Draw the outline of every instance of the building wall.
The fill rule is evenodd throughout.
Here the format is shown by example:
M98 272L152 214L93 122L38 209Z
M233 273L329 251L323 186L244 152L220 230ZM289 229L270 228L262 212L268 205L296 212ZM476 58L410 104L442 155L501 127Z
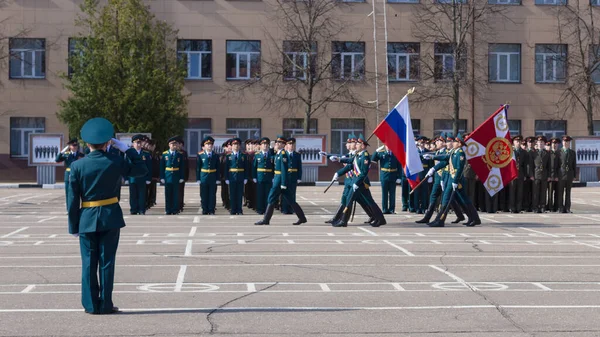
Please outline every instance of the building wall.
M212 81L187 81L186 89L190 94L189 118L211 118L212 132L218 134L226 132L226 118L261 117L261 135L272 137L282 132L282 118L302 118L302 111L263 111L260 97L249 96L243 101L224 98L223 91L230 83L225 80L226 40L260 40L263 51L269 48L265 30L275 36L280 36L270 1L188 0L160 0L147 2L158 19L169 21L177 28L181 39L212 39ZM67 72L68 38L76 36L78 28L74 24L80 1L60 0L20 0L9 2L0 11L0 20L4 19L4 31L7 36L13 36L26 29L26 37L46 39L46 77L42 79L9 79L7 63L0 70L0 162L1 180L35 180L35 169L26 169L26 160L10 157L10 117L45 117L45 132L67 133L67 128L56 119L58 99L68 97L58 73ZM564 87L560 84L537 84L534 80L534 44L539 43L557 43L556 24L553 6L535 6L533 0L523 0L521 6L508 6L506 15L512 20L500 19L494 23L495 32L492 43L517 43L521 45L521 82L512 84L491 84L477 89L474 125L480 124L503 103L510 102L509 118L521 121L522 134L533 135L535 120L551 119L556 109L555 105ZM370 0L365 3L354 3L340 10L339 19L346 25L338 40L365 41L367 72L374 72L373 21L367 15L373 10ZM420 42L413 37L414 4L391 4L387 5L388 42ZM451 103L439 101L417 106L413 105L412 114L414 119L420 119L420 133L430 137L434 131L434 119L447 119L452 107ZM332 105L327 109L327 113L318 116L318 133L330 135L332 118L364 118L366 122L365 136L369 135L379 119L373 109L351 115L346 110ZM568 114L567 133L574 136L586 134L585 115L581 110ZM382 3L377 3L379 72L383 72L386 62L382 30ZM414 85L419 91L419 82L389 84L391 107ZM373 83L356 83L355 88L365 102L376 99ZM470 130L472 109L468 92L464 92L461 107L461 119L466 119ZM381 79L379 88L380 118L384 116L387 108L385 80ZM482 67L487 69L487 43L477 43L477 55L483 55ZM421 43L421 53L431 52L432 44ZM322 170L330 174L331 168Z

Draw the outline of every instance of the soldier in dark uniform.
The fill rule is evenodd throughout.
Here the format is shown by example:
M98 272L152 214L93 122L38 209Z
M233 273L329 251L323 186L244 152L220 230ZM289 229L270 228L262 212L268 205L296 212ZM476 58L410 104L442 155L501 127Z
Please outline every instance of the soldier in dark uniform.
M527 154L521 145L523 138L520 134L512 138L513 144L513 151L516 163L518 174L516 178L509 183L509 204L510 212L515 213L521 213L523 206L523 197L524 184L527 180Z
M208 136L203 139L202 144L203 150L197 154L196 177L200 187L200 192L202 212L203 215L214 215L216 208L216 201L217 181L219 180L220 168L220 164L219 155L213 151L214 139Z
M381 185L382 197L382 210L383 214L395 214L396 183L399 182L398 172L402 170L401 165L398 160L389 149L387 146L383 146L383 147L374 152L371 158L371 162L379 163L379 176Z
M169 150L163 152L161 156L160 169L160 181L165 187L165 213L168 215L176 215L179 211L179 186L184 181L182 172L185 168L182 155L178 150L178 137L172 137L168 140Z
M525 157L527 161L526 164L527 169L525 173L526 179L523 189L524 193L523 202L523 209L528 212L532 212L533 198L533 176L534 166L532 160L535 149L534 145L535 137L527 137L525 140L526 145L526 149L525 151L526 155Z
M562 139L563 148L560 151L560 162L559 183L559 187L557 197L557 202L561 213L571 213L571 190L573 181L575 177L576 165L577 165L576 154L570 147L572 138L566 134Z
M133 147L146 166L147 174L141 177L127 177L129 181L129 189L130 215L139 214L144 215L146 211L147 186L151 184L152 164L152 158L150 153L145 150L142 150L141 144L144 136L139 134L132 137L132 141Z
M227 159L229 154L231 151L231 138L223 143L223 151L220 155L220 167L221 173L220 171L221 185L221 194L222 204L225 209L230 210L230 206L229 187L226 183L228 173L226 170Z
M69 193L68 184L70 172L71 171L70 167L73 162L84 157L84 154L79 151L79 146L77 138L72 138L67 144L67 146L56 156L55 160L58 164L58 162L65 162L64 183L65 181L65 195L67 200L69 198L68 193Z
M179 190L179 204L178 206L179 212L183 212L184 207L185 205L184 201L185 189L185 184L189 177L189 167L188 154L185 150L184 144L185 145L184 141L182 137L178 136L177 139L177 146L178 150L182 156L182 160L184 164L183 166L181 178L182 177L184 181L180 183Z
M229 187L230 205L230 215L242 215L243 213L242 207L243 199L243 190L248 180L248 175L249 173L246 168L248 167L246 155L241 150L241 144L242 142L240 138L234 138L231 143L232 147L232 152L227 156L226 165L227 178L226 183Z
M147 175L147 169L137 152L120 141L113 139L115 147L126 153L126 157L108 155L105 151L108 142L114 134L114 129L111 123L103 118L94 118L86 122L81 129L81 136L91 150L90 154L72 164L68 183L69 189L69 197L67 201L69 233L79 238L82 267L82 304L87 314L110 314L120 311L113 303L112 296L115 266L115 259L121 228L125 226L123 215L117 196L122 176L136 177Z
M558 147L561 142L559 138L553 137L550 142L550 148L549 152L550 156L550 169L548 177L548 197L547 202L546 209L551 212L557 212L559 207L558 206L557 199L558 185L560 169L560 153Z
M270 142L270 138L264 137L260 139L261 150L254 155L253 172L253 181L256 186L256 212L261 215L265 214L269 193L272 188L274 176L274 154L269 150Z
M301 154L296 151L295 150L296 139L292 137L287 139L286 150L289 158L288 173L288 181L287 185L288 191L288 195L291 199L291 201L296 202L296 193L297 187L300 182L302 178L302 161ZM283 214L293 214L293 210L283 197L281 203L281 210Z
M251 209L255 209L256 207L255 194L256 196L256 186L251 178L247 183L244 188L244 206L245 206ZM245 141L245 149L244 153L246 154L247 160L247 167L245 168L248 172L252 172L253 170L252 166L253 164L255 152L254 149L254 140L249 139Z
M152 177L150 185L148 187L147 209L149 209L156 205L156 200L157 184L160 178L160 165L161 153L156 150L156 142L150 138L148 141L147 150L151 153L152 159L152 170L151 175Z
M538 149L531 152L531 160L533 167L533 172L531 179L533 179L533 197L532 208L538 213L543 213L546 205L546 201L548 177L550 170L550 154L544 150L544 145L546 141L546 137L542 136L537 136L537 143Z
M269 225L274 211L274 204L281 193L291 206L298 218L297 222L293 223L293 225L299 225L308 222L301 207L290 198L288 189L287 190L289 158L284 148L287 141L283 136L278 136L275 145L276 155L275 153L274 180L273 185L269 194L267 207L265 211L264 218L260 221L256 222L255 225Z

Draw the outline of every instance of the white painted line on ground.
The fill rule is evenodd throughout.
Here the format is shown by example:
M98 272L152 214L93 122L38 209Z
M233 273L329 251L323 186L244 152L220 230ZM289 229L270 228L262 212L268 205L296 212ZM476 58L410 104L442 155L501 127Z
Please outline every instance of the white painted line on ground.
M396 290L401 291L405 291L405 287L404 289L399 283L392 283L392 285Z
M488 217L482 216L480 216L480 218L485 220L488 221L495 223L501 223L503 222L492 219Z
M143 240L139 240L135 243L138 245L144 244L146 242Z
M0 237L1 238L7 238L13 235L28 229L30 227L23 227L19 229L4 235Z
M244 240L237 240L237 243L240 244L246 244L246 241Z
M39 220L38 223L40 223L50 220L57 218L57 216L52 216L54 217L51 217Z
M185 279L185 275L187 270L187 265L181 265L180 268L177 278L174 290L176 292L181 292L182 287Z
M185 250L184 256L192 256L192 248L193 240L187 240L187 242Z
M26 288L21 291L21 293L28 293L36 287L35 285L28 285Z
M552 289L542 284L537 282L533 282L532 284L536 286L545 291L552 291Z
M37 242L33 244L35 245L40 245L44 243L44 241L37 241Z
M466 286L467 284L467 282L463 279L452 273L446 270L441 268L434 265L430 265L430 267L443 273L451 278L457 282L458 282Z
M328 285L324 283L320 283L319 285L322 291L326 292L330 292L331 290Z
M256 286L254 283L247 283L247 292L255 292L257 291Z
M325 208L322 208L320 209L329 214L331 214L333 213Z
M363 227L356 227L359 229L373 236L379 236L378 234L374 232Z
M195 216L193 220L193 223L200 223L200 218L199 216Z
M430 240L432 243L437 244L443 244L443 243L437 240Z
M194 237L196 233L197 229L197 227L192 227L190 230L189 234L187 235L190 237Z
M560 236L549 233L544 232L531 229L523 227L520 227L518 228L524 230L539 234L545 235L551 237L559 238Z
M407 255L408 256L415 256L414 254L404 248L401 247L392 243L387 240L384 240L383 242L401 251Z
M573 215L576 217L588 220L596 221L600 221L600 219L593 218L579 215Z
M577 241L573 241L578 244L590 247L597 249L600 249L600 246L590 244Z
M425 234L421 233L415 233L416 236L418 236L422 237L427 236Z

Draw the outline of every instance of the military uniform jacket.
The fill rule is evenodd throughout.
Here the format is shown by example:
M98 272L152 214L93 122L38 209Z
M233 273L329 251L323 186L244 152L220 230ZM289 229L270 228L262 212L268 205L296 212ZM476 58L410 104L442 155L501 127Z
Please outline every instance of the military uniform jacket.
M369 154L365 149L364 151L355 155L352 166L353 176L352 183L358 185L365 184L365 187L369 187L370 183L368 178L368 174L371 162Z
M118 202L103 206L83 208L80 207L82 202L98 201L116 198L120 192L122 176L139 177L147 175L147 167L134 148L126 151L127 158L118 157L110 155L103 151L93 151L86 157L72 163L68 187L70 192L67 199L69 234L98 232L125 227L123 214Z
M219 155L215 152L208 153L203 151L197 153L196 178L198 180L203 184L208 183L216 183L220 176L220 160Z
M239 152L236 154L232 152L227 156L226 165L226 169L227 179L231 183L238 182L242 182L246 179L248 179L248 161L247 157L245 153Z
M188 159L188 154L186 151L182 150L183 151L178 151L181 153L182 157L183 165L181 177L186 181L189 179Z
M517 149L513 148L514 158L515 156L516 165L518 172L518 177L522 181L528 174L528 159L529 155L528 155L527 151L520 148Z
M537 180L547 180L550 170L550 155L547 151L543 150L537 150L531 152L531 160L533 171L531 174L532 177Z
M73 153L69 151L64 152L66 153L58 153L55 159L56 162L65 162L65 166L68 170L70 168L71 164L77 160L82 158L86 156L82 153L78 151L77 153Z
M274 169L275 155L268 151L264 153L260 151L255 154L254 159L253 166L253 171L252 175L255 180L256 178L258 183L271 183L274 178Z
M296 184L298 180L302 180L302 163L301 154L295 151L293 152L287 152L289 160L288 170L289 174L288 177L288 181L292 184Z
M370 160L374 162L379 162L380 176L380 181L394 181L399 178L400 164L395 156L389 150L389 152L384 149L374 152Z
M220 178L224 183L225 179L226 181L228 176L227 169L227 162L229 153L225 151L220 155L219 159L220 163L219 167L220 171Z
M526 151L525 149L527 156L527 164L526 177L529 178L533 177L534 175L535 168L534 165L533 160L536 150L532 149L527 149Z
M160 179L164 179L166 183L179 183L179 180L182 179L182 173L185 167L182 154L178 151L164 151L161 156L160 169Z
M558 176L560 180L569 181L574 180L576 168L576 153L571 149L566 149L564 148L559 151L560 153L560 172Z
M288 166L289 158L287 152L284 150L280 150L275 156L275 180L276 178L275 184L279 184L281 186L287 186Z
M147 174L143 176L137 177L128 176L129 183L143 182L147 181L151 181L152 177L152 168L153 164L152 161L152 157L150 153L144 150L140 150L142 151L138 154L142 160L147 169Z
M466 157L462 148L459 148L452 151L451 158L449 162L449 173L453 183L458 183L456 184L462 183L463 179L464 169L467 162Z

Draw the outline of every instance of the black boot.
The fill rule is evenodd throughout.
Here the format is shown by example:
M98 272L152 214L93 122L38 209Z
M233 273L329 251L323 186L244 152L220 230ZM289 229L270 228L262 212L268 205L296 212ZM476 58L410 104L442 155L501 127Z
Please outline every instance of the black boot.
M467 215L469 219L470 220L466 222L468 223L471 219L471 217L468 210L462 208L462 204L458 203L454 200L451 205L452 209L454 210L455 214L458 218L450 223L454 223L453 224L459 223L465 220L465 218L463 214L463 210Z
M379 227L383 225L388 224L387 223L383 214L381 210L377 204L373 203L371 206L371 210L375 219L375 221L371 223L372 228L373 227Z
M332 224L333 227L347 227L347 225L351 215L351 210L347 207L345 207L342 213L342 215L340 219Z
M430 204L426 212L424 217L420 220L416 221L416 223L422 224L420 223L428 224L433 214L435 207L435 205L430 203Z
M441 205L441 210L437 215L436 219L428 224L429 227L444 227L445 225L445 221L447 214L447 212L444 212L446 209L445 205Z
M374 217L372 209L363 201L359 198L357 201L363 209L369 218L364 224L371 224L374 220L375 222L375 217Z
M332 218L328 220L324 222L326 223L332 223L336 221L340 218L345 207L343 204L340 204L340 205L333 218Z
M269 225L269 223L274 211L274 205L272 204L268 204L265 212L263 220L261 220L255 223L255 225Z
M303 211L301 207L295 202L291 204L291 206L294 212L298 217L298 221L293 223L293 225L299 225L307 222L307 220Z
M471 217L471 221L469 221L466 225L466 226L471 227L482 224L481 223L481 221L476 210L472 204L465 205L469 211Z

